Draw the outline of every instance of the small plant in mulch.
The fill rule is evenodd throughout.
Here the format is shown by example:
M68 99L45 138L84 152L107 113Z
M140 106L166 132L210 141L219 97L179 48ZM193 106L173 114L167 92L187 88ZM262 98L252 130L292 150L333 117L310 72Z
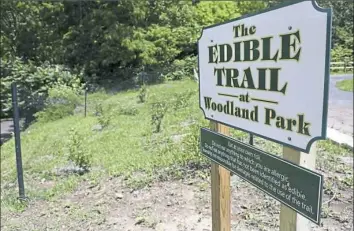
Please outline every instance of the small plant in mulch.
M173 106L176 111L177 110L184 108L188 106L188 103L191 97L197 93L198 92L194 90L191 90L187 91L179 93L175 93L173 99L174 97Z
M104 128L108 126L110 126L109 125L111 121L111 114L109 114L111 106L108 108L104 110L102 104L97 104L95 107L95 114L97 118L99 125L101 125L103 129Z
M77 131L78 130L72 129L70 132L69 144L68 145L69 153L68 160L75 164L78 168L79 167L82 173L88 172L90 167L91 167L92 161L92 157L88 152L84 150L82 143L82 138Z
M164 117L168 109L168 105L167 103L163 101L158 101L160 102L155 102L151 104L151 109L152 113L151 118L151 124L152 124L154 128L154 132L157 133L161 131L161 125Z
M147 88L145 84L143 85L142 86L139 92L138 99L139 99L139 103L144 103L146 101L147 97Z

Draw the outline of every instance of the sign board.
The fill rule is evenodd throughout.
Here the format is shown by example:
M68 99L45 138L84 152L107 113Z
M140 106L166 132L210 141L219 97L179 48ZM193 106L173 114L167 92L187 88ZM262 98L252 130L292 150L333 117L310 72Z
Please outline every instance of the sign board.
M331 31L331 10L319 8L314 1L296 1L252 15L239 18L225 23L204 28L202 35L198 42L199 68L200 106L206 118L229 126L243 130L307 153L315 140L326 138L329 73L329 62Z
M282 159L274 155L269 154L252 146L243 143L226 136L219 134L207 129L201 128L201 151L203 155L234 173L240 177L268 194L277 200L291 208L317 224L320 224L322 195L323 176L315 172Z

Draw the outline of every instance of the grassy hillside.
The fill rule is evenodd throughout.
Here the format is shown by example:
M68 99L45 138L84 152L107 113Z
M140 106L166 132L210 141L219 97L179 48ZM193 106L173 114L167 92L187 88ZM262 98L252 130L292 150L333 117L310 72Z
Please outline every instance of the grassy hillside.
M147 87L146 102L140 102L139 95L143 97L143 92L139 90L131 90L116 94L109 94L102 92L88 95L88 115L84 118L82 109L76 110L76 114L53 122L43 123L37 123L21 134L23 163L26 193L31 200L53 200L64 193L74 189L80 181L98 182L104 177L124 176L133 187L144 185L154 179L169 176L180 177L184 175L183 169L187 166L196 168L205 166L208 162L199 153L199 127L209 125L199 108L198 91L198 84L190 80L182 80ZM25 205L16 201L18 195L13 138L1 147L1 204L3 211L23 209ZM321 169L328 169L335 171L338 165L332 163L340 156L352 156L350 151L339 147L327 141L322 141L319 146L321 158L318 162ZM72 174L74 168L67 158L73 154L88 158L91 162L91 171L82 175ZM254 141L258 147L276 154L281 154L281 146L258 138ZM155 132L156 125L152 124L152 117L156 119L164 114L160 132ZM246 140L249 135L233 130L232 135L236 138ZM345 182L352 182L352 178L345 178ZM163 113L166 107L168 112ZM159 171L164 168L163 174Z
M139 103L139 90L128 91L114 95L108 95L104 93L96 93L88 96L88 115L85 119L81 110L73 116L52 122L35 124L25 132L21 134L23 163L25 176L25 183L27 194L31 197L38 197L49 198L59 195L62 191L74 187L76 181L81 179L74 176L65 177L59 173L70 167L68 156L71 150L78 150L91 157L92 161L92 170L82 178L93 180L102 174L111 176L118 175L124 175L128 176L133 172L138 170L147 172L149 176L154 169L175 164L183 164L196 158L193 154L189 154L180 143L193 128L192 124L200 125L203 121L201 112L198 106L197 83L190 81L182 81L153 86L148 89L147 102ZM16 174L14 148L14 140L11 140L1 147L1 180L3 204L11 203L16 195ZM157 133L153 132L155 128L151 123L151 118L154 111L152 107L152 102L168 102L168 110L162 121L161 131ZM40 182L51 181L51 186L44 188L42 192L36 188ZM182 98L188 92L192 92L190 98ZM109 120L108 125L102 128L100 119L102 124ZM99 112L102 116L96 116ZM75 144L74 140L80 141Z

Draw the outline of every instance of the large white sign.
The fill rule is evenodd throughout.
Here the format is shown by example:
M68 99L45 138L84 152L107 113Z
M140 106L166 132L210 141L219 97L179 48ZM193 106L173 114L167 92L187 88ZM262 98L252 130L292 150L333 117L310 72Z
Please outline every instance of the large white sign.
M331 10L319 8L315 1L303 1L295 3L291 3L255 14L246 16L224 23L205 28L198 43L199 61L200 106L207 118L260 136L302 151L308 152L314 140L326 138L327 109L329 72L329 61L331 30Z

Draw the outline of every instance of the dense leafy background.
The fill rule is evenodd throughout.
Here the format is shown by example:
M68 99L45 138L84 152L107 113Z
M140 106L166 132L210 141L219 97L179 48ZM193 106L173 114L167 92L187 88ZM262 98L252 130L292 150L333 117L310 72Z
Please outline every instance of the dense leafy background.
M102 85L107 81L127 81L143 74L150 76L154 79L165 78L179 79L193 74L193 67L196 63L196 43L201 31L202 27L227 20L248 13L257 11L282 2L281 0L265 1L201 1L197 4L192 4L192 1L168 0L122 0L118 1L12 1L1 1L1 47L0 51L1 59L1 100L2 104L1 117L8 116L12 113L9 101L10 83L15 81L28 89L30 102L37 94L46 96L51 85L58 82L58 75L67 75L75 79L79 78L82 83L94 83ZM351 58L353 53L353 5L353 1L325 0L320 0L319 5L333 8L334 14L333 27L333 59ZM59 69L64 70L69 67L70 73L54 71ZM61 83L67 86L68 80Z

